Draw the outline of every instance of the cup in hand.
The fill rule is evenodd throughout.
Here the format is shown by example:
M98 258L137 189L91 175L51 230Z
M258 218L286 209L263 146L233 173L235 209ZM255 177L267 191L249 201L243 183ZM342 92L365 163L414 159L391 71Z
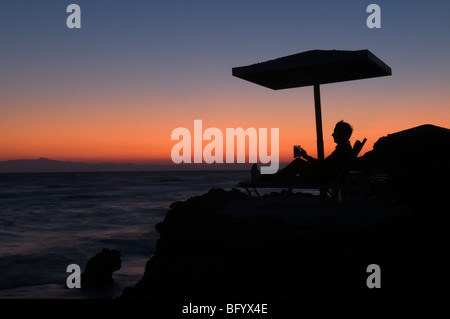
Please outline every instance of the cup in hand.
M294 145L294 158L299 158L301 157L301 153L302 149L300 145Z

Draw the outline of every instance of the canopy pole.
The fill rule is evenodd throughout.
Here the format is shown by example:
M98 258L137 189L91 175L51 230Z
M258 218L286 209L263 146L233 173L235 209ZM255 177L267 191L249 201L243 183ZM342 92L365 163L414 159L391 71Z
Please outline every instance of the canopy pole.
M320 88L319 84L314 84L314 90L315 112L316 124L317 144L318 159L323 161L324 157L324 153L323 134L322 124L321 109Z
M323 161L324 157L324 153L323 134L322 124L321 109L320 88L320 84L314 84L314 93L315 111L316 123L317 145L318 159ZM326 203L326 195L324 190L320 188L320 202L322 203Z

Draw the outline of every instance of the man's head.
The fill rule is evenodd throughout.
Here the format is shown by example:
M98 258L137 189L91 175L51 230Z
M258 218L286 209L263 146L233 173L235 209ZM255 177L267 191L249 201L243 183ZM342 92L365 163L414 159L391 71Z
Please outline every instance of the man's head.
M334 131L332 135L334 139L335 143L339 144L340 143L345 142L349 140L352 133L353 129L350 124L347 123L341 120L336 125Z

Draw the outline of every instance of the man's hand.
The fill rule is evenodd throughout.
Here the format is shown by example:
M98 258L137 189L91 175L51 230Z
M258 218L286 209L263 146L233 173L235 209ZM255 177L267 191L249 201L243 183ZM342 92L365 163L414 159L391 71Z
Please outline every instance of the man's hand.
M302 148L300 152L300 156L306 159L308 155L305 149Z

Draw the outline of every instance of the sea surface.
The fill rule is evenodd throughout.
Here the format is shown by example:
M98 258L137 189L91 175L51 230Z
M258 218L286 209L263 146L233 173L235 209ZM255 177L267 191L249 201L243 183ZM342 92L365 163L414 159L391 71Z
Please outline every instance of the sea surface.
M34 298L40 299L61 298L65 299L98 298L113 298L119 296L125 287L132 286L142 278L147 260L154 254L156 242L159 236L155 229L155 224L163 220L171 203L204 194L212 188L232 189L238 182L249 178L249 171L161 171L157 172L97 172L75 173L31 173L0 174L0 298ZM113 289L101 291L91 291L63 288L69 274L66 270L69 264L78 264L82 272L88 260L103 248L115 249L121 252L122 268L114 273L115 285Z

